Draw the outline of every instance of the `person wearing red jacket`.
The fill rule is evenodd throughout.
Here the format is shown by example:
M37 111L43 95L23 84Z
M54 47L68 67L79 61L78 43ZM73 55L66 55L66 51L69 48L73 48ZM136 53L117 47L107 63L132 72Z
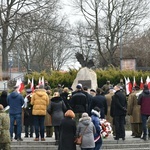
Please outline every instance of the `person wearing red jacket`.
M143 137L140 139L146 140L147 134L147 128L146 126L148 118L150 115L150 92L148 88L148 86L146 83L144 86L143 92L139 95L138 100L138 104L141 105L141 113L142 123Z

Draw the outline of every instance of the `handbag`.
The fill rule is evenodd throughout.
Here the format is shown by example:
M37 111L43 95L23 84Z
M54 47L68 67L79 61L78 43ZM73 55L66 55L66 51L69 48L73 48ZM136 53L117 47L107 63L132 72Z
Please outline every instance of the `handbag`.
M82 135L81 135L77 137L76 137L75 141L76 145L81 145L82 143Z
M88 126L87 125L83 132L84 133L80 134L77 138L76 136L74 143L75 141L76 145L81 145L82 143L82 137L84 136L82 136L85 132Z

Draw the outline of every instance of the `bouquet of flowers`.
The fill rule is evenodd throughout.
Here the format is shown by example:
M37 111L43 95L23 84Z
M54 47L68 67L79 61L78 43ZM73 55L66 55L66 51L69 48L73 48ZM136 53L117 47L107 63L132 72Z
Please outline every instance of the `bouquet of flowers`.
M111 134L112 130L111 124L105 119L100 119L101 131L102 138L106 138Z

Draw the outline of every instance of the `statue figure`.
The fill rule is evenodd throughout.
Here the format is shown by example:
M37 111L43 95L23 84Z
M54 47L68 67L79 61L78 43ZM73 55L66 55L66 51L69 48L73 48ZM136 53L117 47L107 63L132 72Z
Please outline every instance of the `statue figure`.
M87 58L85 59L83 55L80 53L78 52L75 54L76 58L83 68L84 67L90 68L94 66L95 66L93 60L91 59L88 60Z

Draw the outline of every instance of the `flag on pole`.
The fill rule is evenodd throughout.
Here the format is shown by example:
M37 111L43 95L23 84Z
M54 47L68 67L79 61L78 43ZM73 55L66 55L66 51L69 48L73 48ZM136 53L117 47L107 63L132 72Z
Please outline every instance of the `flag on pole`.
M16 84L17 87L18 85L18 92L20 92L21 93L24 89L24 84L21 79L22 78L18 78Z
M32 76L32 80L30 88L30 90L31 88L33 93L34 89L34 80Z
M20 84L20 79L18 78L16 82L16 85L14 86L19 86Z
M125 83L126 95L129 95L130 91L129 93L128 84L128 79L127 81L126 77L124 77L125 81Z
M39 77L38 87L40 84L41 86L41 77Z
M148 84L148 83L150 79L149 80L149 76L147 76L145 84L149 85Z
M24 89L24 84L20 78L21 83L20 81L20 85L19 90L21 93Z
M140 86L140 90L141 88L143 91L144 85L143 80L141 76Z
M44 76L42 76L41 84L44 85Z
M132 90L132 83L130 81L129 76L128 79L127 78L128 81L128 85L129 91L131 94Z
M150 89L150 77L148 76L147 75L146 84L148 85L148 89Z
M29 78L28 79L27 85L28 84L32 83L31 82Z
M132 91L132 85L130 81L129 76L128 78L124 77L125 81L125 82L126 95L129 95Z
M135 79L135 75L133 78L133 87L135 87L137 85Z

